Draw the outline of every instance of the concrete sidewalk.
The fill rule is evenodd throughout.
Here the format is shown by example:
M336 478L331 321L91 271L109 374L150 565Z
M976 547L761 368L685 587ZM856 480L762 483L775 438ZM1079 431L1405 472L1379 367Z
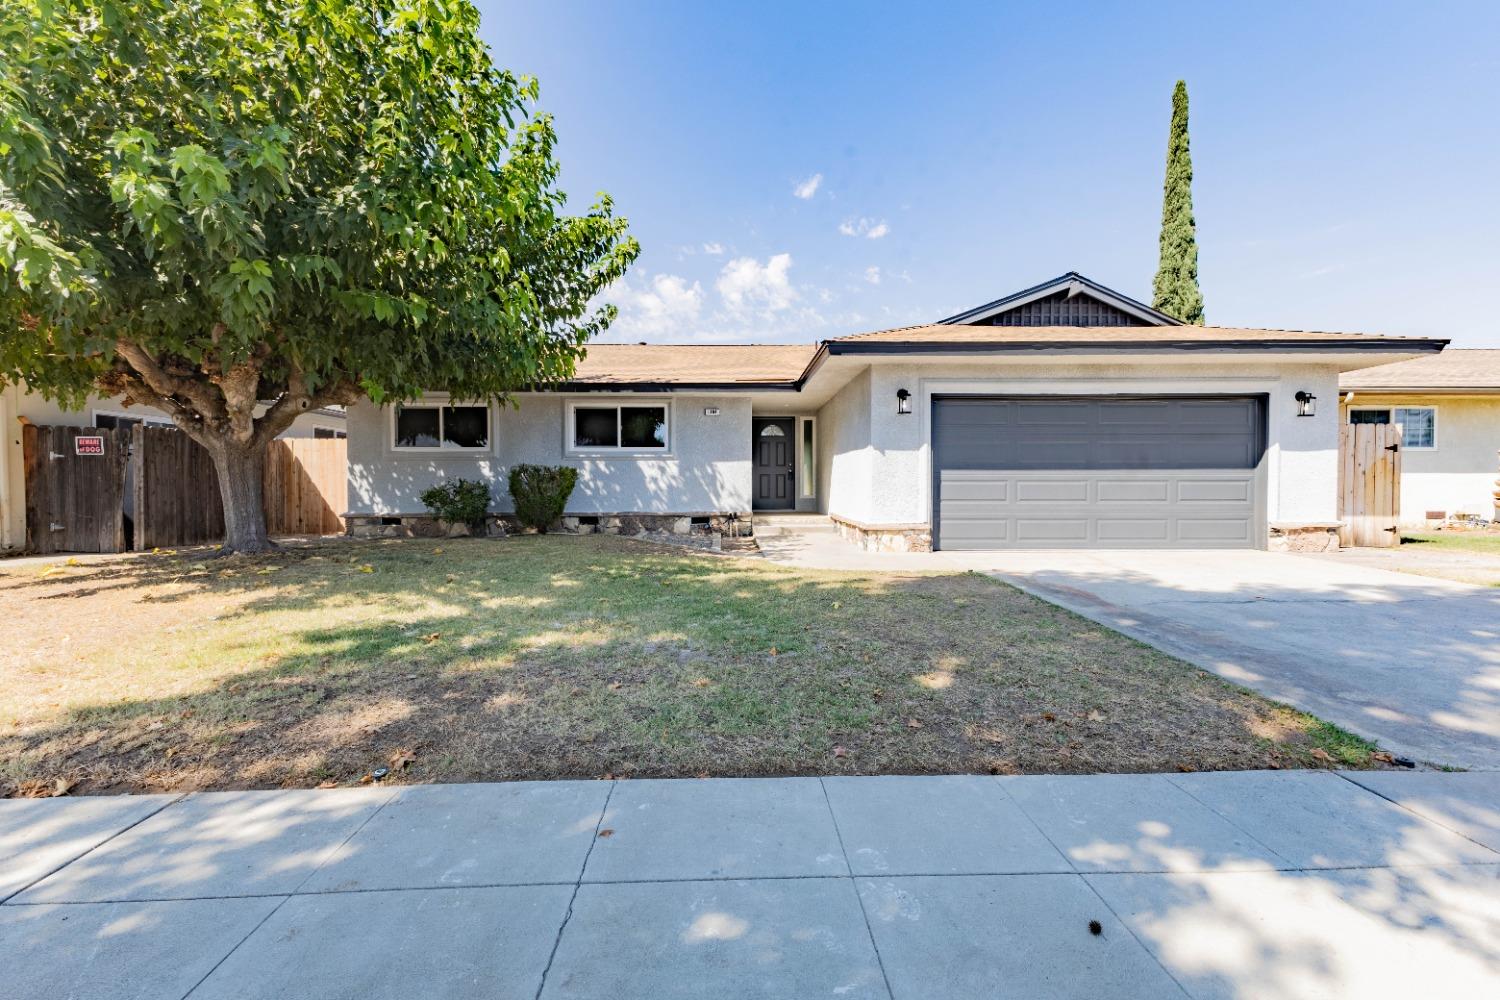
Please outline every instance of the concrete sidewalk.
M1245 772L1209 774L998 778L972 776L520 783L0 802L0 992L7 998L623 998L804 998L1468 996L1493 995L1500 980L1500 774Z

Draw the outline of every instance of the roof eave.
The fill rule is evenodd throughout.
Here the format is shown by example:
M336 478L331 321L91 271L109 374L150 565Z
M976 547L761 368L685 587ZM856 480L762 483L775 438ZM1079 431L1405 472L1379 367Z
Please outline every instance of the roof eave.
M547 391L584 393L589 392L647 392L660 393L683 392L733 392L796 391L799 387L800 381L748 382L565 382L548 387Z
M1221 352L1254 353L1297 351L1312 353L1397 353L1406 354L1435 353L1442 350L1447 339L1413 339L1398 340L1313 340L1309 339L1200 341L1196 340L1111 341L1043 341L969 342L883 341L830 341L825 344L828 353L835 355L995 354L1014 353L1048 354Z

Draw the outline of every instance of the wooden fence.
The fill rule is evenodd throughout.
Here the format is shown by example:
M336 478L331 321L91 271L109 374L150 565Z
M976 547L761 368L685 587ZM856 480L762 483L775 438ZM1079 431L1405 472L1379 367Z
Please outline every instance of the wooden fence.
M181 431L170 427L137 425L132 429L133 549L142 552L156 548L214 543L223 539L225 528L215 466L208 452Z
M28 550L35 552L115 552L214 543L223 539L224 523L216 470L208 452L178 429L138 424L125 430L26 425L23 430ZM342 512L346 506L347 441L343 439L281 439L270 444L263 471L263 496L268 530L272 535L337 533L343 530Z
M347 506L347 441L343 439L283 439L272 442L265 463L263 491L269 532L273 535L302 534L332 534L342 532L344 525L341 513Z
M40 426L24 422L22 436L28 550L42 555L58 552L119 552L125 548L124 487L130 440L128 431L64 426Z
M1360 547L1392 547L1400 545L1401 428L1395 424L1346 424L1340 427L1339 460L1339 491L1340 545Z

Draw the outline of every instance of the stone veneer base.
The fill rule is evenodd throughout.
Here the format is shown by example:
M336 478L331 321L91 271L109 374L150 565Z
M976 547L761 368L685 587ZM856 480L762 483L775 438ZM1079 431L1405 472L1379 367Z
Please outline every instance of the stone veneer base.
M1269 551L1284 552L1331 552L1340 549L1339 525L1332 523L1317 523L1313 524L1271 524L1267 547Z
M649 514L631 513L609 514L566 514L548 532L563 534L608 534L631 535L665 533L678 535L715 534L731 538L750 537L754 532L749 512L741 514ZM346 535L357 538L444 537L467 536L473 534L467 525L446 523L429 514L345 514ZM490 538L525 532L513 514L491 514L487 518L486 533Z
M919 525L896 525L886 526L861 524L834 516L829 516L841 537L867 551L874 552L930 552L934 549L930 527Z

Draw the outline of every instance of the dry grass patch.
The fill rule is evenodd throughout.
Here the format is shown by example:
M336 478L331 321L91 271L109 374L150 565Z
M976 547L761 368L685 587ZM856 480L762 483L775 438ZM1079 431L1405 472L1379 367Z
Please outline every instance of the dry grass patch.
M1091 772L1369 764L1370 745L984 576L804 571L596 537L326 544L261 557L206 560L166 554L43 570L0 564L0 614L7 623L9 665L0 677L0 788L65 779L81 791L262 787L354 782L377 767L390 767L395 780L445 781L594 776Z

